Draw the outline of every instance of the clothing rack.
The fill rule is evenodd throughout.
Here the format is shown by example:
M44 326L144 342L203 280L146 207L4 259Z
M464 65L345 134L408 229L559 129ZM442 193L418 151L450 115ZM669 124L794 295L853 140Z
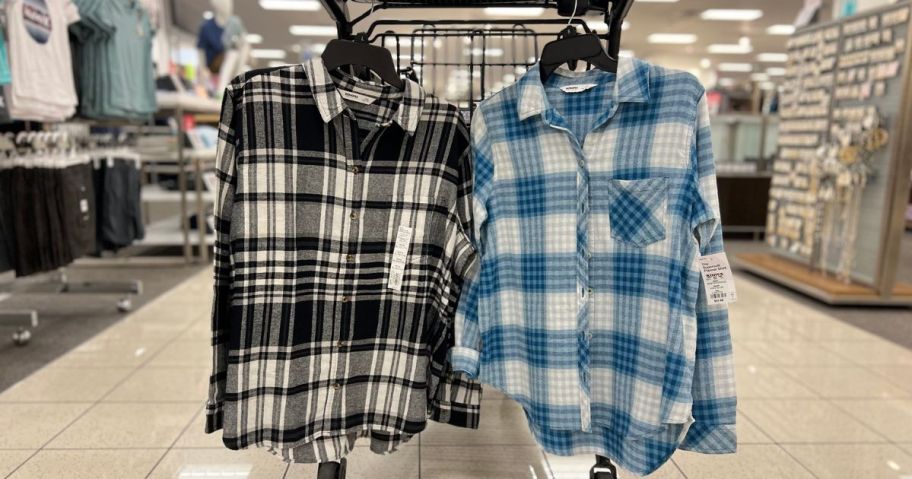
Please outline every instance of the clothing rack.
M32 151L59 151L86 148L92 149L121 147L128 139L126 135L122 134L116 136L112 133L90 134L88 125L55 125L56 131L24 131L0 135L0 155L7 161L22 153ZM143 286L141 280L109 281L87 281L75 282L68 279L66 266L50 274L49 280L29 282L21 285L15 278L0 295L0 302L8 299L14 294L101 294L121 295L115 305L118 311L125 313L132 309L132 296L142 294ZM18 345L25 345L32 339L32 331L39 326L39 316L37 310L22 310L0 311L0 326L12 327L16 329L12 336L13 341Z
M427 90L458 104L466 117L470 116L476 104L503 86L506 80L522 74L539 59L540 50L538 39L542 37L554 38L557 32L531 27L564 26L575 25L587 33L592 31L580 17L588 11L603 12L608 32L596 32L607 41L606 51L614 58L618 57L623 22L635 0L349 0L359 3L370 3L370 10L356 17L351 18L346 0L320 0L334 22L340 39L354 39L356 26L378 10L410 8L530 7L557 9L559 14L571 20L553 19L490 20L377 20L358 36L372 43L377 43L392 50L397 69L416 80ZM609 458L596 455L596 461L590 472L590 479L617 479L616 468ZM346 463L344 458L338 462L320 463L317 475L318 479L345 479ZM453 71L463 71L460 78L440 77L442 71L451 77ZM461 84L466 87L461 91L439 90ZM400 31L407 26L415 27L410 31ZM386 30L375 34L380 27ZM409 65L403 66L404 59Z
M559 19L535 19L531 20L495 20L487 21L465 20L379 20L371 24L365 34L368 41L391 49L399 71L413 71L424 89L459 106L468 119L475 105L514 80L537 62L542 45L556 33L539 27L565 27L569 21ZM569 22L587 33L592 31L584 20L576 18Z

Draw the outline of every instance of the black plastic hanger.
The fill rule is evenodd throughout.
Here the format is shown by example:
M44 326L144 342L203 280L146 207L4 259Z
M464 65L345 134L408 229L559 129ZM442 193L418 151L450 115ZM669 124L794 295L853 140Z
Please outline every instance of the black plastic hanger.
M355 41L350 40L334 39L329 42L321 56L325 67L329 70L333 70L343 66L351 66L367 68L372 71L384 82L401 91L404 87L404 83L399 74L391 53L388 49L368 43L360 34Z
M574 26L569 26L559 33L558 39L550 42L544 46L540 59L539 65L541 80L545 81L560 65L578 61L582 61L602 70L613 73L617 73L618 60L610 56L603 48L601 38L593 33L579 34Z

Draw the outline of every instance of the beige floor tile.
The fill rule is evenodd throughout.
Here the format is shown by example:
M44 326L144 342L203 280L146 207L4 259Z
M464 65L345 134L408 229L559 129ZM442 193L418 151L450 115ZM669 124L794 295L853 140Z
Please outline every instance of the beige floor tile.
M280 479L288 467L281 459L264 450L254 449L242 451L234 451L222 448L217 450L209 449L194 449L170 450L150 475L150 479L162 479L206 477L212 477L260 479Z
M786 367L795 366L827 366L848 365L852 364L849 360L811 341L780 342L758 341L748 341L743 344L761 358L763 364L782 366Z
M737 365L735 369L737 394L739 398L747 399L754 398L809 398L816 397L815 393L783 372L783 368L772 366Z
M209 340L194 339L196 340L180 340L172 342L159 352L147 365L149 367L168 367L193 368L210 368L212 363L212 348Z
M743 414L739 412L736 420L737 424L736 426L738 442L740 444L771 444L775 442L766 434L752 421Z
M200 404L205 402L207 395L210 369L160 368L145 367L137 371L106 397L104 401L169 401L173 402L184 401Z
M97 401L128 375L133 369L123 368L84 369L45 368L34 373L0 394L0 402L35 402L39 401L60 402L92 402Z
M865 442L869 443L884 442L885 439L834 405L822 400L785 399L787 400L739 400L739 410L768 435L778 443L790 442L801 443L844 443L848 441L861 443Z
M33 455L35 451L27 450L0 450L0 477L7 477L10 473L24 462L31 456Z
M409 447L403 448L391 454L383 455L376 454L364 447L356 447L347 457L347 477L352 479L361 478L382 478L415 479L419 477L419 451L417 447ZM290 479L307 479L316 477L318 466L314 464L291 464L286 477ZM420 462L426 463L428 455L424 455ZM428 476L425 472L425 477L437 477L435 476Z
M894 442L912 442L912 400L835 400L835 404L865 424Z
M893 445L784 445L785 449L799 461L807 467L820 479L853 479L857 478L872 479L904 479L912 476L912 457Z
M536 444L530 433L522 408L515 401L503 400L484 400L482 405L480 426L478 430L466 429L432 422L428 422L427 429L421 433L421 445L532 445Z
M472 479L549 478L547 465L543 455L537 446L520 446L476 447L468 445L456 446L427 446L422 442L421 453L421 475L426 478L453 479Z
M912 351L888 341L880 339L869 341L830 341L821 343L822 346L856 363L866 365L912 366Z
M174 442L199 409L199 405L191 403L99 403L53 440L48 447L63 449L86 448L167 448Z
M905 366L889 366L869 365L865 368L872 371L876 374L886 379L895 385L911 393L912 393L912 368Z
M776 320L769 317L757 317L756 313L751 311L749 319L733 319L730 324L730 330L732 338L741 341L759 340L776 341L803 341L805 338L783 324L782 320ZM737 314L733 312L733 316Z
M899 443L898 446L902 449L908 454L912 454L912 443Z
M848 342L859 341L871 341L880 340L877 336L853 326L839 321L827 316L823 313L817 313L823 317L816 319L811 319L795 322L793 325L793 330L805 338L805 340L816 341L844 341Z
M198 320L194 322L187 328L183 331L179 337L180 340L199 340L210 341L212 337L211 322L208 317L210 315L207 313L207 318L203 320Z
M131 341L119 341L115 339L103 339L95 338L75 348L56 360L50 363L48 367L89 369L87 368L113 368L136 367L145 362L164 346L166 339L147 339Z
M865 368L857 366L827 367L799 367L784 367L783 371L788 375L820 395L827 398L907 398L911 396L907 391L896 386Z
M43 450L27 462L11 476L11 479L32 479L65 477L69 479L138 479L146 477L158 459L164 454L165 450L99 450Z
M223 448L225 447L222 441L222 431L218 431L211 434L205 433L205 429L206 417L205 410L202 408L194 418L189 427L185 429L174 445L175 448Z
M688 478L711 479L762 479L779 478L798 479L807 478L811 479L815 477L776 445L745 445L739 447L737 453L722 455L707 455L684 451L680 451L674 455L674 460Z
M89 408L92 403L8 403L0 405L0 449L38 449Z
M545 455L552 475L543 476L555 479L589 479L589 472L595 462L595 455L559 456L547 453ZM655 472L645 477L649 479L684 479L684 477L672 461L668 461ZM620 477L624 478L637 477L632 473L618 467L618 473ZM530 477L530 475L518 477Z

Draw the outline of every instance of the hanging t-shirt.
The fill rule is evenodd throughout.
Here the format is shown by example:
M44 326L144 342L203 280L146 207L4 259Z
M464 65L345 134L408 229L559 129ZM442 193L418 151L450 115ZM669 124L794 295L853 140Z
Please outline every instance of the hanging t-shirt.
M224 53L225 47L223 41L224 28L213 19L207 19L201 25L199 30L197 48L204 51L206 63L205 66L217 72L218 68L213 64L218 57Z
M5 34L1 25L0 27L0 85L8 85L11 81L11 74L8 61L7 46L6 47Z
M12 86L10 105L11 114L17 119L47 121L60 121L74 114L77 99L73 77L71 53L67 25L79 20L79 12L71 0L7 0L6 11Z

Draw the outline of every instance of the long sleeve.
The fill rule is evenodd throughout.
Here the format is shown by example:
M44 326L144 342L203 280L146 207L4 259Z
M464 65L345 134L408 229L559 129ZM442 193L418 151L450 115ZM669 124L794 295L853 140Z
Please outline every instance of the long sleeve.
M232 276L231 247L230 241L232 212L236 185L236 160L235 155L238 145L236 126L238 118L235 114L236 105L233 100L231 86L224 94L219 129L219 139L217 148L216 169L217 184L214 225L216 235L213 254L214 262L214 296L212 312L212 338L213 356L207 405L206 432L211 433L222 428L224 402L227 376L229 311L231 303Z
M703 453L730 453L736 451L736 401L732 349L729 327L727 304L711 304L707 302L703 281L700 280L696 308L697 331L695 365L692 389L694 420L680 448ZM701 256L724 252L709 121L709 115L704 94L700 102L695 137L691 158L695 175L694 183L696 192L692 212L692 226Z
M475 265L466 272L464 284L455 315L455 345L451 351L451 362L454 370L463 372L472 378L477 377L482 346L478 312L481 287L481 279L480 266L483 262L484 252L483 238L488 216L487 203L493 183L493 165L491 161L490 147L483 115L480 111L473 117L471 129L471 145L474 173L474 177L471 201L472 217L470 235L476 254Z

